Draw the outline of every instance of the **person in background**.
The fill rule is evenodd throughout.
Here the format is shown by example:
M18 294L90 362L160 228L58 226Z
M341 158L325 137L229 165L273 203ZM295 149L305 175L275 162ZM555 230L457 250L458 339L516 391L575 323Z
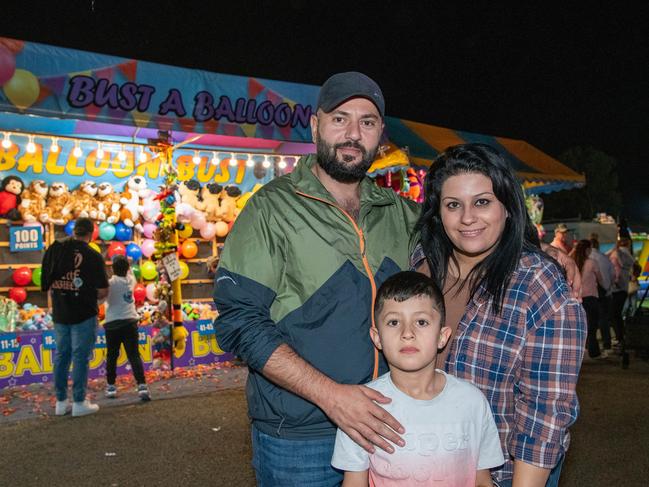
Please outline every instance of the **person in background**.
M631 280L632 269L634 262L634 258L630 251L631 239L624 237L618 239L615 247L609 254L609 258L614 268L614 279L612 285L612 319L614 326L617 342L621 342L624 337L624 317L623 313L628 294L629 284Z
M550 244L551 246L561 250L567 254L571 253L572 247L571 243L568 238L569 232L568 227L563 223L559 223L554 230L554 238Z
M469 380L485 394L494 414L506 463L491 472L499 486L557 486L563 461L569 444L569 427L576 421L579 409L576 387L586 342L586 317L582 306L573 295L560 266L538 248L538 235L527 214L523 191L512 168L496 150L486 144L466 144L449 148L435 159L426 177L424 206L417 226L419 243L415 246L411 260L412 267L430 276L443 291L447 316L446 324L452 331L451 339L438 358L438 367L459 378Z
M587 347L590 358L607 358L607 351L601 352L599 346L597 338L597 332L599 325L599 305L598 300L599 296L598 287L602 287L603 279L598 265L594 258L590 258L591 250L591 241L583 239L578 241L570 255L574 259L581 274L582 280L582 304L586 312L588 325Z
M139 317L136 310L133 294L135 279L130 271L130 267L127 257L120 255L115 255L112 262L113 274L109 281L109 291L106 303L106 316L104 326L106 334L107 353L106 372L107 387L105 393L106 397L114 399L117 395L117 389L115 385L117 361L121 346L123 345L135 379L137 383L137 393L142 401L150 401L150 394L146 382L143 365L139 352L138 337L138 325Z
M598 284L599 325L602 340L603 350L609 355L612 345L611 340L611 329L612 289L612 285L614 277L614 269L612 263L605 255L600 252L600 245L597 233L594 233L590 235L591 249L590 258L596 261L601 273L601 285Z
M81 416L96 413L100 407L86 399L89 363L95 344L97 328L98 302L108 296L108 281L102 256L88 246L94 229L94 223L89 218L78 218L75 223L72 237L61 242L57 241L49 246L43 257L41 290L51 292L53 317L56 342L56 351L54 363L54 382L56 398L55 415L62 416L72 411L72 416ZM70 407L67 397L68 376L72 362L73 402Z
M386 280L378 291L374 309L377 326L370 329L372 340L383 353L391 371L366 385L394 399L385 409L402 422L406 430L406 445L391 455L379 450L371 455L352 440L342 430L338 429L332 463L334 467L345 471L343 487L391 486L438 485L454 485L488 487L493 485L489 469L502 465L504 461L498 433L490 407L483 394L473 385L436 369L437 348L443 348L452 331L444 325L445 314L443 297L440 290L430 278L418 272L406 271L395 274Z

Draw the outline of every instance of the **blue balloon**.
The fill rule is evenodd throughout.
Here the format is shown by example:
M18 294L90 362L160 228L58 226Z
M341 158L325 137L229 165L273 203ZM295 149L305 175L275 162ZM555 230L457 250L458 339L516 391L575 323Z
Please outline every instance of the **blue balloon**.
M115 236L116 240L121 241L126 241L132 239L132 229L127 226L122 222L118 222L115 226Z
M72 236L75 225L75 220L71 220L65 225L64 230L67 236Z
M129 243L126 247L126 253L127 257L129 257L135 262L139 260L142 256L142 252L140 248L137 244L133 243Z

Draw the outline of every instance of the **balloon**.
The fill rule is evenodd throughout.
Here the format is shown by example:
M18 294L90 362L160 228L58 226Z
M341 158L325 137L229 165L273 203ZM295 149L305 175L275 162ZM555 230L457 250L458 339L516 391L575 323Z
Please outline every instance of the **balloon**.
M16 69L12 77L4 84L2 89L9 100L18 108L23 110L31 106L37 100L40 93L40 87L38 79L31 72L21 69Z
M157 270L155 265L152 261L148 260L142 263L140 267L141 276L146 280L154 280L157 275Z
M74 228L76 223L75 220L71 220L65 225L64 230L66 235L71 236L73 235Z
M102 240L107 241L112 239L115 237L116 231L115 227L112 223L103 222L99 227L99 236Z
M25 302L27 298L27 294L25 289L21 287L14 287L9 289L9 298L13 300L18 304Z
M92 237L92 240L97 240L99 236L99 227L95 221L94 225Z
M115 241L110 244L107 251L107 255L108 259L112 259L115 255L121 255L125 256L126 254L126 248L123 243Z
M217 221L215 225L216 229L216 236L221 237L223 237L227 235L229 231L229 225L223 221L219 221L218 223Z
M155 241L151 239L145 239L142 243L141 247L141 251L144 256L148 258L152 256L155 251Z
M91 248L97 252L101 254L101 248L96 243L92 242L90 243L89 244L90 249Z
M193 229L191 225L189 224L185 224L183 230L179 230L178 232L178 236L182 238L187 238L191 237L193 233Z
M13 77L15 70L15 58L12 52L4 46L0 44L0 86L3 85Z
M132 259L134 261L138 261L142 256L142 251L138 245L134 243L129 243L126 247L126 255Z
M196 244L193 240L187 239L189 240L185 240L181 246L181 252L184 258L192 258L196 256L198 252L198 248Z
M158 300L155 294L156 288L155 284L151 283L146 286L146 292L145 290L147 300L154 303L158 301Z
M200 211L195 211L192 216L191 219L191 226L195 229L200 231L206 223L206 218L204 213Z
M21 267L14 270L12 276L14 283L18 286L26 286L31 282L32 278L32 274L31 270L27 267Z
M136 265L133 265L131 268L133 274L137 281L141 279L141 273L140 266Z
M39 287L41 286L42 268L38 267L33 270L32 275L32 280L33 284Z
M145 237L149 239L153 238L154 233L157 228L157 226L153 223L149 222L145 222L143 225L143 233Z
M137 283L134 288L133 293L134 300L138 303L143 303L146 297L146 288L143 284L139 283Z
M132 239L132 230L123 223L119 221L115 226L115 238L120 241L127 241Z
M180 278L181 280L185 280L188 277L189 273L189 266L183 261L179 261L179 266L181 271Z
M22 51L24 47L24 41L20 40L3 37L0 37L0 44L6 48L15 55Z
M204 225L204 226L200 231L200 233L201 237L207 240L209 240L213 239L216 234L217 230L216 226L213 222L209 222Z

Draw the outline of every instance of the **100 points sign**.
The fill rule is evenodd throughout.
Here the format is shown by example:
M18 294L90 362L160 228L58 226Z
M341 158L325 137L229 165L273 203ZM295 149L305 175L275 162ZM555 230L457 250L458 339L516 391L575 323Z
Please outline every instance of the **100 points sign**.
M14 226L9 229L10 235L10 252L34 251L43 250L43 239L42 228L39 226L31 226L27 227L23 226Z

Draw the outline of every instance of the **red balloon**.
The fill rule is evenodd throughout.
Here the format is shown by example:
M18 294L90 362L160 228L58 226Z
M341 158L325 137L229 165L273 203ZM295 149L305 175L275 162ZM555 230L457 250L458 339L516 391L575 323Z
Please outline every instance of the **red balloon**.
M26 286L31 282L32 274L31 270L27 267L21 267L14 270L12 277L14 282L18 286Z
M126 255L126 249L125 245L121 242L117 241L113 241L109 246L107 252L107 256L110 260L114 255Z
M26 301L27 297L27 293L25 289L21 287L14 287L9 290L9 298L13 300L18 304L20 304Z
M134 298L137 303L143 303L146 297L146 287L141 283L137 283L134 288L133 295Z
M96 222L93 225L93 230L92 239L93 241L98 239L99 237L99 228Z

